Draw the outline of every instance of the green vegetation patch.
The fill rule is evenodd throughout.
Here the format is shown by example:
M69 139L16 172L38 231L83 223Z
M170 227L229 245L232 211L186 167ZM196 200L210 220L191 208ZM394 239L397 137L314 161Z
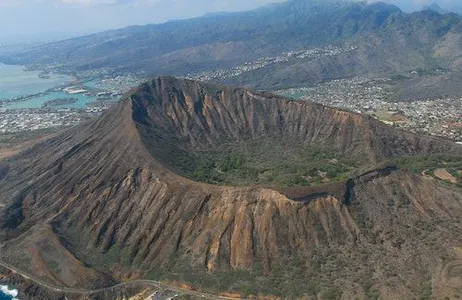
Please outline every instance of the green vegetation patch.
M407 169L414 172L419 173L425 170L432 171L439 168L444 168L450 172L456 173L460 170L462 170L462 156L444 155L424 155L426 156L421 156L403 157L395 159L394 162L399 168Z
M178 156L171 163L173 167L183 175L197 181L214 184L239 186L244 185L261 185L275 187L285 187L317 185L328 182L333 182L347 179L355 171L355 163L351 160L334 154L328 151L300 144L273 140L269 138L247 141L237 144L230 144L222 146L217 149L190 153L185 152Z
M199 290L203 290L212 293L228 292L233 293L239 293L246 298L252 295L271 295L293 299L305 297L314 297L320 292L325 296L324 299L339 299L341 295L341 290L333 283L322 275L321 267L326 267L321 264L319 260L308 261L297 259L288 259L282 264L273 264L269 273L258 262L252 269L246 270L235 270L208 272L201 266L193 266L184 258L171 256L165 265L156 267L147 273L145 277L147 279L159 281L175 281L186 282Z
M462 156L446 155L427 155L423 156L404 157L398 158L393 161L399 168L403 169L407 169L415 173L430 176L436 179L441 180L441 178L437 178L434 173L436 169L444 169L458 181L455 185L461 187L462 187Z

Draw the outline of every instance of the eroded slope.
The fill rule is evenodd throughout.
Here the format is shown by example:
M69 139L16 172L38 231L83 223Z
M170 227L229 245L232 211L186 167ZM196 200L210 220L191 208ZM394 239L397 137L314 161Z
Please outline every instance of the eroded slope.
M176 161L178 156L245 142L261 138L329 150L339 155L351 157L360 165L372 166L387 159L405 155L443 153L458 155L461 150L453 143L439 139L395 130L366 117L310 103L290 101L276 96L164 77L142 85L97 121L71 129L1 163L2 175L0 190L0 220L3 257L18 267L56 284L79 286L107 285L114 281L145 277L166 280L178 280L218 291L315 296L353 298L378 293L386 298L417 297L428 290L438 297L453 296L458 278L457 267L460 263L462 196L459 190L393 167L351 176L348 180L324 186L283 192L261 186L237 187L204 184L179 176Z

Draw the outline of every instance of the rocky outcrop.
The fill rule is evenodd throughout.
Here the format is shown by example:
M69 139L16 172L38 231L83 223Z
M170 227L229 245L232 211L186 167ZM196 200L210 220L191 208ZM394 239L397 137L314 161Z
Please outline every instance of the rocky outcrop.
M184 148L201 149L215 147L228 142L237 143L243 140L269 136L307 145L313 145L331 149L339 153L359 157L363 160L377 161L389 157L427 153L461 151L453 143L428 136L417 135L394 129L366 116L339 110L305 101L293 101L269 94L261 94L246 90L212 85L203 85L195 81L179 80L169 77L162 77L140 86L139 90L130 96L134 111L133 118L139 125L140 131L147 144L152 143L154 130L157 136L153 139L173 143ZM155 147L150 147L150 151L156 151Z

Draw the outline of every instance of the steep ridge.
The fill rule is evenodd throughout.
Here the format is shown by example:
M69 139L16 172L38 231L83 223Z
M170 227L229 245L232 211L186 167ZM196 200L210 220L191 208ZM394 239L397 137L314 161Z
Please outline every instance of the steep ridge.
M275 140L286 139L294 143L315 144L352 157L369 166L396 156L435 153L461 154L461 148L448 141L395 130L366 117L310 103L292 101L271 95L162 76L140 86L97 121L70 129L14 157L0 162L5 174L0 182L0 222L3 260L53 283L83 287L107 285L114 281L145 277L166 280L179 280L217 291L232 291L314 297L317 293L326 299L333 295L351 298L376 292L387 298L420 296L421 289L442 269L459 261L454 249L461 246L462 193L397 168L387 168L358 175L345 182L337 194L327 190L306 201L289 198L290 194L259 186L239 187L212 185L196 182L178 175L171 163L181 151L189 152L266 136ZM450 292L444 283L451 281L447 277L433 287L440 297Z
M323 106L308 102L291 101L274 95L257 93L242 89L229 88L210 84L204 85L188 80L177 80L172 77L163 77L140 86L140 90L131 96L134 107L134 120L140 124L139 128L144 141L148 144L157 139L151 132L155 131L159 139L168 143L174 136L174 143L183 148L192 150L213 147L229 142L234 143L247 139L254 139L264 136L269 136L307 145L314 145L324 148L333 148L337 152L351 156L369 160L374 162L395 156L429 153L457 152L461 150L451 142L427 136L417 135L394 129L368 117Z

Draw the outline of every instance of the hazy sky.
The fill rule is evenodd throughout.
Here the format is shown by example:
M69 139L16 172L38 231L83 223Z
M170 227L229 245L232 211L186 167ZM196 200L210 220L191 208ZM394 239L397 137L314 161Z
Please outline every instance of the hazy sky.
M458 9L462 7L462 1L460 0L386 0L382 2L386 2L394 4L398 6L404 10L409 11L415 10L419 10L425 5L431 4L432 3L436 3L445 8L450 9L456 8ZM372 2L376 2L374 1L369 1Z
M113 28L118 28L131 25L163 22L167 20L197 16L210 12L247 10L259 7L270 2L283 2L283 0L148 0L0 0L0 42L18 40L28 40L45 37L47 38L60 37L64 34L79 34L98 31Z
M281 2L285 0L0 0L0 42L27 41L61 38L66 36L93 32L106 29L123 27L128 25L154 23L163 22L170 19L186 18L201 15L208 12L246 10L258 7L271 2ZM415 9L435 0L386 0L392 3L397 4L406 9ZM446 6L458 4L461 0L436 0Z

